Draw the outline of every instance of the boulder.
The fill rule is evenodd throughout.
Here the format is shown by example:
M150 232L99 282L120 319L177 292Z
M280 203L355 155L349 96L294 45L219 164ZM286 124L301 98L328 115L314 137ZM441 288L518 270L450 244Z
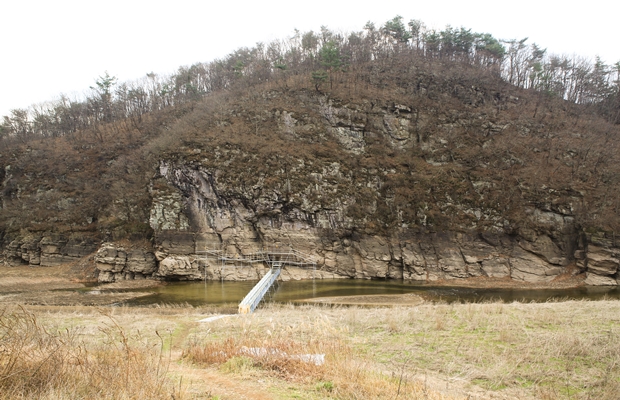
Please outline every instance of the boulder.
M97 270L105 272L119 273L124 270L127 260L127 253L124 248L116 246L110 243L105 243L98 251L94 257ZM109 275L105 275L106 279L110 279ZM100 274L100 280L101 278L101 272Z
M96 268L99 272L98 278L99 282L111 282L119 280L123 280L144 279L148 277L152 277L157 269L157 259L154 253L140 249L135 249L127 250L123 247L117 246L112 243L104 243L94 256Z

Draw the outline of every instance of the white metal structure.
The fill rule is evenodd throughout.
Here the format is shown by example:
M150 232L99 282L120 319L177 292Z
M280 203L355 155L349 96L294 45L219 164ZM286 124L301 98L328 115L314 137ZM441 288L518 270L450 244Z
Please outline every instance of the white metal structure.
M259 263L270 268L267 273L248 294L239 305L239 313L252 313L280 275L282 269L288 265L303 268L312 268L314 272L316 269L316 261L310 256L302 253L291 248L287 250L283 250L276 247L268 250L263 250L243 255L229 255L222 250L212 250L196 251L197 255L202 255L215 261L220 263L220 276L223 281L225 274L225 268L231 267L234 268L253 267L255 263ZM206 279L206 266L205 268L205 281Z
M245 314L253 312L280 274L281 270L279 267L274 267L268 271L258 283L239 304L238 312L241 314Z

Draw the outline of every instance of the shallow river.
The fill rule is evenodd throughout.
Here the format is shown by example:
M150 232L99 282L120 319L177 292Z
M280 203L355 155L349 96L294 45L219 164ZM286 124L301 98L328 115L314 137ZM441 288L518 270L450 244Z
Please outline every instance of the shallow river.
M264 299L282 303L297 301L310 298L340 296L384 294L396 294L415 293L428 300L452 302L477 302L495 300L507 302L517 301L528 302L542 302L552 300L585 299L620 298L620 289L615 287L587 287L572 289L490 289L447 287L440 287L416 283L398 281L333 279L335 280L296 281L278 282L277 287ZM161 287L144 289L155 294L127 302L131 305L164 304L175 304L186 303L197 306L206 304L223 305L228 304L237 305L256 283L252 281L234 282L206 281L208 282L183 282L169 283Z

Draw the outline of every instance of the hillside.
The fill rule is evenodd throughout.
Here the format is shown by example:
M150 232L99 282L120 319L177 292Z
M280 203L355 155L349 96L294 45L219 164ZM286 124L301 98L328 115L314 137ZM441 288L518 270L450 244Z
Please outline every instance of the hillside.
M200 71L197 65L176 74L176 95L151 95L134 87L112 93L113 78L100 77L94 103L69 104L62 112L76 111L75 117L48 124L45 132L34 121L20 133L5 118L4 130L15 130L3 138L0 154L2 197L0 229L6 264L54 265L88 255L108 241L95 258L101 281L150 277L177 279L221 278L219 265L196 256L198 250L220 249L231 254L246 254L270 246L292 247L315 256L321 276L434 280L484 276L545 283L565 273L585 273L589 284L615 285L620 261L620 250L614 234L620 230L618 211L620 168L616 103L611 86L574 95L568 85L560 91L532 67L530 75L514 76L501 63L513 54L490 36L477 35L476 48L433 46L432 36L426 35L421 46L411 31L403 38L397 17L380 29L358 34L359 44L351 37L302 36L298 49L264 59L256 49L242 49ZM253 278L262 273L260 269L247 275L227 274L226 279ZM289 269L287 279L307 277L307 271ZM369 45L374 34L383 36ZM94 115L88 105L98 104Z

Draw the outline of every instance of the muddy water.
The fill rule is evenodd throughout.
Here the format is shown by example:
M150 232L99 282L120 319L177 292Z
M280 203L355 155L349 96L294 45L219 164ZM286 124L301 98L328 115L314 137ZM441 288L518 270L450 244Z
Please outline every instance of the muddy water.
M280 282L267 299L281 303L294 302L309 298L341 296L415 293L430 301L460 302L478 302L496 300L507 302L519 301L524 302L541 302L553 300L588 299L595 300L605 298L620 298L620 289L605 287L587 287L571 289L490 289L447 287L440 287L416 283L398 281L336 280L296 281ZM130 305L168 304L190 304L196 306L208 304L219 305L237 305L257 282L208 282L186 282L170 283L161 287L144 289L154 294L126 303Z

